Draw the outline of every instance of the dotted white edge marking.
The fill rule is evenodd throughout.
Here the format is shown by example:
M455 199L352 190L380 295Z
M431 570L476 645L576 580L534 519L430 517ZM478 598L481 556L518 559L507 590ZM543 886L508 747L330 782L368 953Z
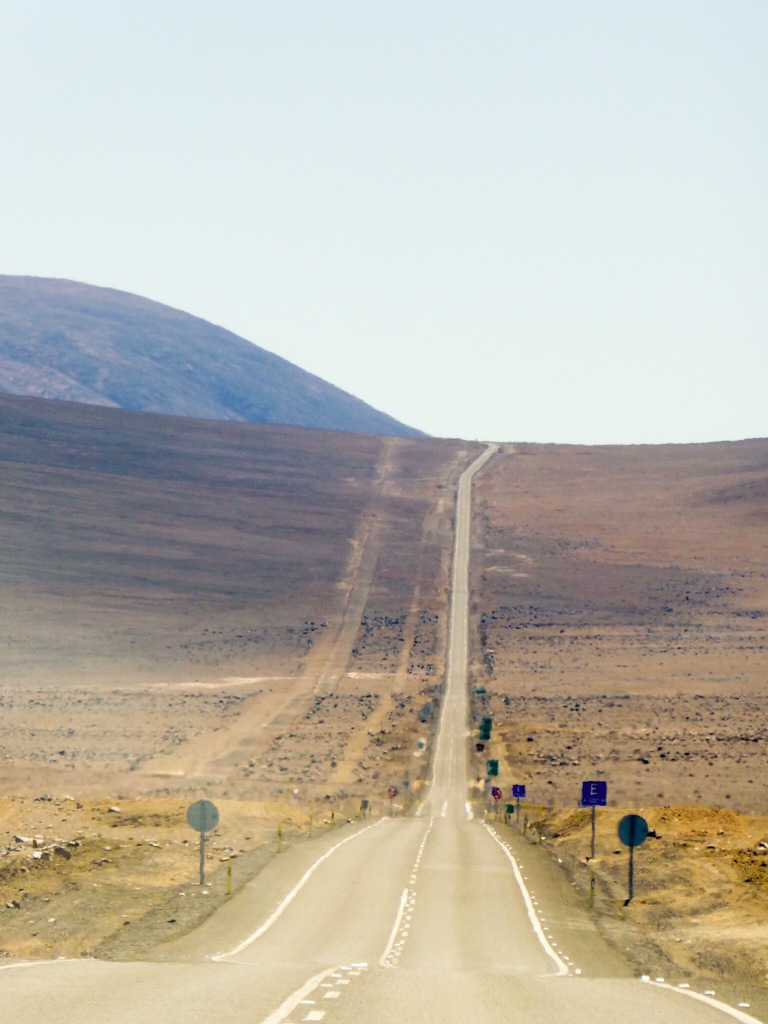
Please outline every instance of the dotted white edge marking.
M387 968L395 967L409 931L413 908L415 904L416 894L413 890L406 888L402 893L392 930L385 948L379 959L380 966ZM409 884L413 885L416 881L418 868L423 855L424 849L434 824L434 818L432 818L420 843L409 878Z
M511 853L491 828L483 821L483 825L494 840L500 847L512 866L515 878L522 894L530 923L546 954L552 959L556 966L558 975L569 975L569 969L550 944L537 917L532 901L520 871L514 858Z
M676 993L705 1003L730 1016L743 1024L764 1024L756 1018L707 995L698 993L688 988L681 988L662 982L648 979L644 983Z
M316 1005L315 1000L305 998L316 988L323 987L327 978L332 977L339 978L339 972L345 972L352 976L359 976L369 965L361 962L348 966L342 966L332 967L311 978L307 982L288 997L274 1012L264 1019L263 1024L287 1024L287 1017L299 1006ZM320 1013L323 1017L326 1011L312 1011L302 1020L320 1020L320 1017L312 1016L312 1013ZM335 990L332 995L327 992L326 997L334 998L342 994Z
M274 1012L264 1019L263 1024L281 1024L296 1007L304 1003L306 996L335 971L339 969L338 967L331 967L308 980L304 985L289 996Z
M408 901L409 893L408 889L404 889L402 893L400 902L391 933L384 951L379 959L379 963L383 967L391 966L389 959L392 953L400 926L405 908Z

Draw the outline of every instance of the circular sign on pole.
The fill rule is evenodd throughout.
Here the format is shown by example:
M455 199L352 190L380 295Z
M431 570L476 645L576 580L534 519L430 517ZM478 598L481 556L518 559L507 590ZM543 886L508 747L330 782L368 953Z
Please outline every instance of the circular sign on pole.
M629 848L628 897L624 905L628 905L634 897L634 849L645 841L649 833L648 823L639 815L630 814L621 819L618 828L618 835L621 842Z
M192 829L203 834L216 828L219 821L219 812L216 806L211 802L207 800L199 800L189 806L186 816L187 822Z
M491 794L494 800L498 800L502 798L502 793L501 789L497 787L493 787L491 790Z
M388 789L388 795L391 800L398 795L398 790L396 786L392 785Z
M636 847L642 844L648 836L649 828L645 819L638 815L630 814L621 819L618 826L618 836L621 842L626 846L630 848Z
M208 800L200 800L189 806L186 816L187 822L192 829L200 833L200 860L199 877L201 886L205 884L205 834L215 828L219 821L219 812L216 806Z

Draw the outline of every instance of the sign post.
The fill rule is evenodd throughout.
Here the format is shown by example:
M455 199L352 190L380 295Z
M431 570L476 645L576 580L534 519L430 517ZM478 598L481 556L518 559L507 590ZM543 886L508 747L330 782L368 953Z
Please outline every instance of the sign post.
M596 806L607 806L607 782L601 780L599 781L584 781L582 785L581 806L586 807L591 807L591 849L590 860L594 860L595 856L596 814Z
M199 881L200 886L205 885L205 833L215 829L219 821L219 812L216 806L208 800L199 800L189 806L186 816L187 822L192 829L200 833L200 848Z
M526 794L526 785L514 784L512 788L512 795L516 800L516 805L518 820L520 820L520 800L525 798Z
M634 876L634 848L642 844L648 836L649 830L647 822L640 815L630 814L621 819L618 828L618 835L621 842L629 848L629 865L628 898L623 905L627 906L633 898Z

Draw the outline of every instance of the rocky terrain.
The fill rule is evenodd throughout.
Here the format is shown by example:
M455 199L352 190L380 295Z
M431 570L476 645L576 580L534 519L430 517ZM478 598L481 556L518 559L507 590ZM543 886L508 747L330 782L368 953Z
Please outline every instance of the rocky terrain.
M189 927L287 843L362 814L407 813L423 789L441 697L455 482L480 446L462 442L346 435L272 426L212 423L6 396L0 399L0 651L0 777L7 796L0 809L0 945L8 956L144 956L151 945ZM583 885L585 812L577 807L583 779L607 780L610 805L602 812L596 914L639 930L677 970L761 981L768 900L763 849L768 811L764 788L768 582L765 489L768 441L716 445L619 448L506 445L476 479L472 584L471 759L477 812L486 814L485 760L499 759L501 787L526 783L531 824ZM621 907L622 866L614 823L627 810L642 811L658 833L645 859L648 888L625 915ZM188 802L204 796L221 805L222 820L209 845L210 886L195 886L195 837L183 819ZM477 752L477 723L493 717L492 739ZM721 895L722 912L697 898L705 886Z
M768 800L760 780L765 759L768 650L767 441L749 441L720 445L601 448L516 445L497 457L478 481L474 683L488 692L475 702L474 717L490 712L498 724L494 738L517 781L530 783L541 802L562 806L578 799L578 782L589 777L609 780L609 797L618 806L679 803L768 814Z

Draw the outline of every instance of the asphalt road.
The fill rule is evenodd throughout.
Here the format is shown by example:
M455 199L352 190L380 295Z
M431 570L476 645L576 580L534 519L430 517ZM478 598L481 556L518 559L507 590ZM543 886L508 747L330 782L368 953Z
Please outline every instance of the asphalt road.
M157 963L69 961L0 968L0 1000L3 1021L30 1024L290 1024L322 1020L323 1024L463 1024L470 1019L492 1024L524 1021L528 1024L644 1024L669 1021L678 1024L725 1024L728 1020L753 1021L746 1011L722 1008L668 987L637 979L601 939L588 913L553 863L510 829L498 835L491 824L472 818L467 801L466 725L467 572L471 475L494 451L490 448L461 479L457 514L448 681L433 761L433 779L429 794L414 817L363 822L334 832L276 857L261 875L195 933L162 949Z

